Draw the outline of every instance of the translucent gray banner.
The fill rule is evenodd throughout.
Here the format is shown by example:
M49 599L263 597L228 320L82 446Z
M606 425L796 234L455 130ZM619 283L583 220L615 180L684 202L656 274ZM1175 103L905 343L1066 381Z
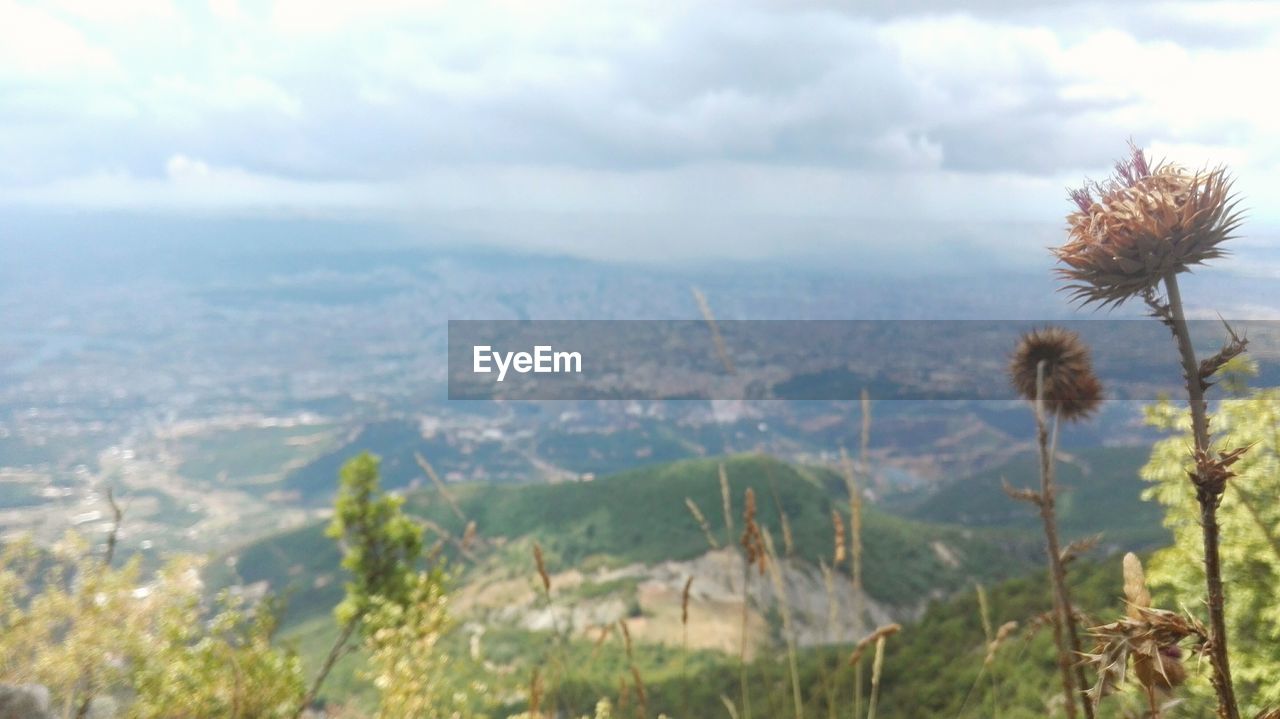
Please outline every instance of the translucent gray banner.
M562 400L619 399L857 399L865 389L874 400L1005 400L1017 397L1006 374L1009 362L1021 334L1051 325L1075 331L1091 349L1094 367L1108 399L1148 400L1181 392L1183 379L1170 330L1156 320L1133 320L1085 320L1061 322L960 320L932 321L837 321L741 320L710 323L703 321L505 321L450 320L448 331L448 385L449 399ZM1229 321L1231 328L1250 339L1248 356L1257 361L1261 374L1250 384L1280 385L1280 321ZM1192 320L1191 332L1202 360L1217 351L1229 335L1221 320Z

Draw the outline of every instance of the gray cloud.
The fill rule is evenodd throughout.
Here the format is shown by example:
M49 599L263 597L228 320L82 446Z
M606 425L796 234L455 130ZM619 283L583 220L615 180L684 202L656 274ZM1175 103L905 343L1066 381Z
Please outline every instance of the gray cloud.
M930 193L968 183L965 202L981 204L984 190L1016 188L1038 209L1047 187L1057 203L1063 179L1104 168L1126 139L1247 158L1260 178L1280 177L1275 112L1247 91L1280 30L1280 15L1225 3L1116 4L982 0L964 5L920 0L857 3L677 3L637 0L618 4L576 3L554 16L514 17L520 6L451 5L437 10L323 3L289 16L284 7L221 20L178 8L141 44L127 27L56 14L59 37L79 37L70 70L32 66L0 72L0 202L89 202L124 202L128 191L203 207L254 200L253 192L272 191L301 202L314 187L316 202L358 205L467 210L546 202L557 212L590 211L600 202L624 205L622 211L652 211L695 193L708 211L732 212L756 206L915 212L985 211L931 199ZM180 155L207 169L175 187L170 160ZM31 21L33 9L0 0L0 19ZM1190 82L1206 95L1202 103L1181 101ZM986 212L1006 212L1000 197L991 199ZM709 176L719 184L707 195L699 184Z

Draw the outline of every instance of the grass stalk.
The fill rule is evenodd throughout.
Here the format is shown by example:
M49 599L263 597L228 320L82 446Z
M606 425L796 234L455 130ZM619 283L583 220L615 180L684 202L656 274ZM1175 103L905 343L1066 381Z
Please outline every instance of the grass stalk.
M989 603L986 592L981 584L976 584L976 590L979 607L980 618L989 651L988 655L992 656L993 648L996 644L996 636L991 619ZM999 719L999 681L994 666L991 666L990 675L992 690L992 719ZM984 667L990 666L992 662L984 661Z
M764 543L768 557L768 567L782 618L787 651L795 719L802 719L803 705L800 684L794 626L778 556L770 533L766 529L763 533Z
M875 652L872 669L871 688L868 706L867 719L875 719L877 709L878 699L883 667L884 648L886 641L886 636L880 636L876 641L875 648Z
M862 498L858 478L847 451L841 447L841 464L850 506L850 548L849 557L852 580L852 607L855 631L862 631L865 609L863 597L862 558ZM860 428L860 471L869 476L869 450L871 423L871 400L865 388L861 393L860 404L861 415ZM854 665L853 709L852 714L853 719L861 719L863 700L862 696L864 680L861 660Z

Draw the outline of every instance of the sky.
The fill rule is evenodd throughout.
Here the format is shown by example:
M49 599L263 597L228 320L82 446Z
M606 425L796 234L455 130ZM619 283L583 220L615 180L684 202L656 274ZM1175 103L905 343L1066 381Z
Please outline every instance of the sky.
M1229 163L1257 229L1280 223L1280 108L1273 87L1280 60L1280 3L1087 3L986 0L966 4L925 0L810 1L562 0L179 2L172 0L0 0L0 211L107 210L192 216L287 215L391 218L489 242L607 257L753 256L883 241L909 224L955 231L991 250L1042 248L1061 230L1066 187L1103 174L1130 137L1156 154L1192 166Z

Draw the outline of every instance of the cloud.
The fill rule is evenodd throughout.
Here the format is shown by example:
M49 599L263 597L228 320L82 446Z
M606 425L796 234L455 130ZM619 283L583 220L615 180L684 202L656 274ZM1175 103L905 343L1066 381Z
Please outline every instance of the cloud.
M821 223L830 218L907 216L957 220L1054 218L1062 211L1064 185L1103 171L1129 136L1193 164L1206 157L1232 162L1263 215L1280 201L1280 121L1264 72L1280 63L1280 12L1250 3L1062 3L985 0L958 12L951 3L685 2L681 0L425 2L379 0L362 3L284 0L264 5L223 0L195 4L142 0L103 6L71 0L40 6L0 0L0 61L0 121L0 202L212 211L319 210L393 213L421 218L486 213L495 218L527 214L563 218L618 212L655 231L681 232L654 214L701 218L725 232L746 232L738 217L774 216ZM483 232L525 237L526 228L493 220Z
M406 204L395 186L333 181L308 181L247 171L239 168L212 166L203 160L176 153L164 163L162 176L138 176L126 171L99 171L20 188L0 188L0 205L63 209L72 208L95 210L153 210L171 213L201 213L233 211L258 213L279 212L290 214L358 213L383 214L402 210Z
M93 44L75 27L35 8L10 0L0 0L0 81L6 84L57 79L70 79L77 76L93 76L116 69L115 59L107 50Z

